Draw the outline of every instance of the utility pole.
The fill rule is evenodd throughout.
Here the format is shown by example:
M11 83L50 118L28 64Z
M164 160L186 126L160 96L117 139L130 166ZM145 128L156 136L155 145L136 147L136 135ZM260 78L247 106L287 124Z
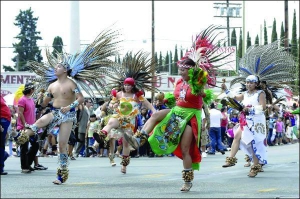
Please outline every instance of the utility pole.
M245 49L246 38L245 34L246 36L245 31L246 33L245 28L245 0L243 0L243 34L242 32L243 36L242 49L242 56L246 55L245 54Z
M284 6L285 22L285 43L284 41L285 48L288 48L289 46L289 30L288 26L289 28L288 19L288 0L285 0L284 2Z
M230 29L233 28L242 28L240 27L230 27L230 18L241 18L240 13L241 8L241 4L239 3L229 3L229 0L226 0L226 3L214 3L214 8L216 8L217 13L218 14L213 17L219 17L226 18L227 20L227 26L218 28L219 29L227 29L227 46L229 46L231 45L230 40Z
M230 33L229 29L230 31L229 20L229 0L226 0L227 4L227 29L228 41L227 46L230 46L231 45L230 40Z
M155 27L154 12L154 0L152 0L152 60L155 60ZM155 73L155 64L152 65L153 68L152 73L152 77L154 77ZM152 91L151 94L151 102L155 101L154 100L154 91ZM152 84L153 88L155 86L154 83L154 79L152 79Z

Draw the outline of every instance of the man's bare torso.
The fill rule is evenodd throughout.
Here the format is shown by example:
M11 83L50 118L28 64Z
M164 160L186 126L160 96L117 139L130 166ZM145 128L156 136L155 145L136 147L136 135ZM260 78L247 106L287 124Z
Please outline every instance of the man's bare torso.
M63 83L56 81L49 86L49 91L52 93L53 97L53 105L55 108L59 108L68 106L69 105L73 102L75 101L75 93L73 92L76 87L76 85L72 80L68 79Z

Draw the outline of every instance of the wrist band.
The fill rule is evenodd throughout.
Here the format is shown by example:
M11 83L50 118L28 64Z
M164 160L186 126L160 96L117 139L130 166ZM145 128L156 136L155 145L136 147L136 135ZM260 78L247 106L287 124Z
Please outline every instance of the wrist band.
M79 103L76 99L74 102L69 105L71 109L77 107Z

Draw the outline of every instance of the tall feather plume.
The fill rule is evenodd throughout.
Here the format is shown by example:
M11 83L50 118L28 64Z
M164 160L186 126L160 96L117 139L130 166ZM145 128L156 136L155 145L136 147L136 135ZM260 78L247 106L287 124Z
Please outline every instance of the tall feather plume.
M118 45L121 41L117 39L119 35L119 31L109 28L102 31L91 44L87 45L83 50L73 55L65 53L65 52L57 54L57 58L50 53L48 49L46 50L46 54L48 62L44 64L38 63L34 61L28 62L29 69L41 77L32 80L46 87L57 79L54 73L55 66L59 63L67 63L69 66L68 70L70 76L79 86L82 89L92 98L96 98L94 91L95 89L103 97L106 93L105 81L103 77L105 75L112 69L109 68L115 67L116 63L109 58L111 58L118 55L119 46Z
M290 85L296 78L296 64L291 54L284 47L280 47L281 39L274 42L266 45L260 46L254 45L249 47L245 53L244 57L240 60L239 65L239 69L240 77L239 77L231 81L231 86L237 83L244 82L245 79L250 73L259 77L260 81L267 81L269 86L278 86L282 84Z
M217 42L214 41L221 32L215 33L216 31L220 26L210 25L209 27L199 33L196 37L192 44L191 50L187 52L183 59L188 58L192 59L196 64L196 66L200 68L208 73L207 80L208 78L207 83L209 87L217 85L216 84L216 72L217 68L218 68L229 62L223 64L217 65L215 65L215 63L229 56L230 56L231 53L225 55L225 52L221 53L216 53L218 50ZM221 40L218 41L222 41L222 38Z
M135 54L132 53L134 52L127 52L123 59L121 64L118 66L112 68L112 72L107 74L106 74L111 80L109 84L107 86L110 88L117 88L115 89L119 90L122 88L124 80L128 77L130 77L134 79L137 88L140 89L157 92L159 90L153 86L153 83L157 83L155 77L151 74L155 73L155 69L156 61L151 59L153 58L148 58L150 54L150 53L145 52L141 51L139 51Z

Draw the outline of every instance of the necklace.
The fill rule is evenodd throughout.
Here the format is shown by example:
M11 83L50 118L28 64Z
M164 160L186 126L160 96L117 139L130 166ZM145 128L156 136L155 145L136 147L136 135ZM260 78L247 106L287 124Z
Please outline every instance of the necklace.
M256 91L251 92L251 94L248 90L247 93L248 98L249 97L253 96L256 92Z
M190 86L186 83L186 82L185 80L181 86L180 90L179 99L181 101L185 101L186 94L189 87ZM184 89L183 87L187 84L187 87Z

